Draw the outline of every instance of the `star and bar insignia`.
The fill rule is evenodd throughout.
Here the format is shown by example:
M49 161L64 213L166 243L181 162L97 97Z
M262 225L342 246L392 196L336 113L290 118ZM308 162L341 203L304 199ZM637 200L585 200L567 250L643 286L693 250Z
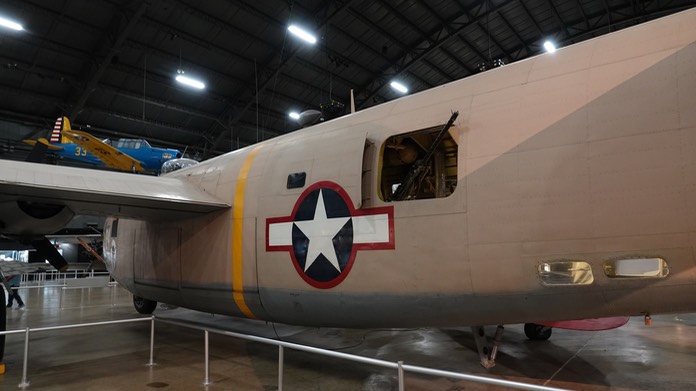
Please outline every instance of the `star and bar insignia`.
M328 289L340 284L350 272L356 257L357 250L379 250L394 249L394 233L393 206L355 210L348 194L338 183L323 181L314 184L304 191L298 199L290 216L270 218L266 222L266 251L288 251L296 271L307 283L317 288Z

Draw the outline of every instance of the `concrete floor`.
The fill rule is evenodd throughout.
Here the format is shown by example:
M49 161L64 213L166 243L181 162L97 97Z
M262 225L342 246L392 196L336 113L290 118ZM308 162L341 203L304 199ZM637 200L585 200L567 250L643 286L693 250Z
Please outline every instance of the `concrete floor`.
M642 318L634 318L622 329L600 332L575 332L556 329L548 342L527 341L520 325L507 325L497 367L487 371L479 365L473 338L468 328L426 328L402 330L382 329L372 330L319 329L267 324L177 309L158 308L156 315L161 318L183 320L216 328L257 335L365 356L409 364L578 390L687 390L696 388L696 313L673 316L653 316L653 327L644 327ZM155 366L148 367L150 323L145 322L35 333L31 338L28 370L29 390L277 390L277 347L210 334L210 385L204 386L204 332L162 323L156 323ZM8 330L132 318L137 317L127 293L119 288L114 291L115 305L111 306L110 288L91 288L82 295L79 290L68 291L63 301L64 309L59 308L60 289L54 287L21 291L28 307L8 311ZM285 350L284 390L398 390L395 371L289 350ZM5 359L7 371L0 379L0 390L15 390L22 381L23 335L7 336ZM406 373L406 390L498 390L503 388Z

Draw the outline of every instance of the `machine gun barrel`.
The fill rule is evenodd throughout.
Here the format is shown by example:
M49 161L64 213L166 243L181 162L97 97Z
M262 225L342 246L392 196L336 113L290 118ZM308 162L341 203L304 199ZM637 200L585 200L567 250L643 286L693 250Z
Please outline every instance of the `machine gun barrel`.
M393 201L400 201L405 199L412 191L416 184L420 183L427 168L430 160L446 134L451 127L458 116L458 111L454 111L448 121L438 133L435 138L435 139L426 152L422 159L415 162L402 183L394 194L392 198Z

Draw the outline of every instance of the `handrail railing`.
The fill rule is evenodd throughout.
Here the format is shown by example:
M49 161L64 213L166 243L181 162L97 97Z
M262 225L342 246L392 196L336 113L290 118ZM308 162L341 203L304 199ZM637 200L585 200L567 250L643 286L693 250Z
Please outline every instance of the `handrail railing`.
M64 296L66 291L72 291L79 290L81 291L80 304L78 308L84 308L84 289L101 289L106 288L110 289L110 303L105 305L115 306L116 288L120 287L117 282L111 281L104 285L95 285L73 286L69 286L65 283L59 283L47 285L48 284L36 285L26 285L12 288L17 289L21 292L25 290L48 289L60 289L59 300L59 309L75 308L73 307L64 307ZM87 307L94 307L100 305L91 305Z
M204 384L210 384L208 376L209 372L207 356L208 348L207 344L209 332L255 342L278 346L279 350L278 391L282 391L284 356L283 348L287 348L321 355L398 370L399 390L404 391L404 383L402 371L418 373L427 375L447 377L481 383L508 387L522 390L543 391L561 391L565 389L537 385L467 374L447 371L411 365L405 365L402 361L394 362L334 351L299 344L229 331L225 330L215 329L180 321L156 318L157 321L189 328L205 331L205 343L206 359Z
M103 276L108 276L111 274L107 271L101 272L91 270L74 269L62 272L55 270L48 270L40 272L26 273L22 274L21 283L28 286L41 285L49 281L56 281L88 277Z
M405 364L402 360L395 362L328 350L299 344L229 331L211 328L186 322L159 318L155 316L78 324L30 328L0 332L0 335L25 334L22 378L19 388L27 388L30 384L27 376L28 372L29 342L31 333L107 325L151 321L150 344L150 357L148 366L155 365L154 358L155 321L178 326L204 331L205 371L203 383L207 385L212 384L209 377L209 333L213 333L270 345L278 346L278 390L283 391L283 378L285 361L284 352L285 348L356 362L397 370L398 387L400 391L404 391L405 383L405 372L456 379L523 390L542 391L565 391L564 389L467 374Z
M23 369L21 382L18 386L22 388L28 387L30 384L27 377L28 369L29 348L30 334L32 332L37 332L61 330L67 329L96 326L138 322L147 321L152 321L154 331L154 316L149 317L117 320L87 323L67 325L44 327L30 328L28 327L23 330L17 330L1 331L0 335L6 335L24 333L25 335L24 346ZM153 358L153 352L151 349L151 362Z

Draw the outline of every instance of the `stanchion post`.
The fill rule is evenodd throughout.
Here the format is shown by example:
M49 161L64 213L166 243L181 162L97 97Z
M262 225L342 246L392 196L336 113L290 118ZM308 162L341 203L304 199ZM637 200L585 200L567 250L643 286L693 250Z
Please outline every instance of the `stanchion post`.
M282 391L283 387L284 362L284 349L282 345L279 345L278 358L278 391Z
M399 361L397 362L398 366L398 387L399 391L405 391L404 378L403 361Z
M150 366L154 366L155 365L154 360L154 346L155 326L155 318L156 317L152 316L151 321L151 328L150 349L150 359L148 364L146 365Z
M29 382L27 378L29 346L30 329L26 327L25 332L25 338L24 351L23 366L22 379L19 385L20 388L24 388L29 386Z
M204 385L206 386L211 384L210 380L209 379L209 332L208 330L204 330L204 339L205 347L204 345L205 357L205 376L203 384Z

